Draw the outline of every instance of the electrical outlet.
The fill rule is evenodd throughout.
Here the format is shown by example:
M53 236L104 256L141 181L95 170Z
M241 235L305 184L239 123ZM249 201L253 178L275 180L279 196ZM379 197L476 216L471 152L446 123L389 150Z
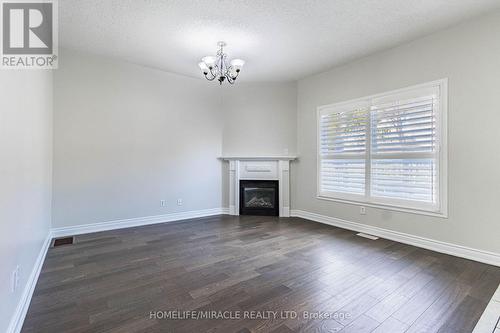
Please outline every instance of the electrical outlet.
M12 272L11 279L11 292L13 292L13 293L17 291L19 284L19 266L16 266L15 270Z
M366 208L363 206L361 206L360 209L360 214L362 215L366 215Z
M177 204L178 206L182 206L183 204L183 200L184 199L181 198L177 199Z
M164 200L160 200L160 203L161 207L165 207L166 205L166 201Z

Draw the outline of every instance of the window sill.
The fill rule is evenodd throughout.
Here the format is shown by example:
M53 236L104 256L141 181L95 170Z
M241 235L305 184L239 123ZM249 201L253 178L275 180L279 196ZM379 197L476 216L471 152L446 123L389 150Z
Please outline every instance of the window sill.
M438 212L426 211L417 209L394 206L381 204L377 204L360 201L344 199L334 198L325 196L317 195L316 198L322 200L330 201L347 204L368 207L386 210L401 212L434 217L443 218L448 218L448 214L443 212Z

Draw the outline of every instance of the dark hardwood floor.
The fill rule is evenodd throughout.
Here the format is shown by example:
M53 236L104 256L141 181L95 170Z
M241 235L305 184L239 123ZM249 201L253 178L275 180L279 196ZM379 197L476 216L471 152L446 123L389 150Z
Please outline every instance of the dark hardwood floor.
M374 241L356 236L354 232L295 218L217 216L184 222L161 224L77 236L74 244L49 249L22 332L266 332L471 332L500 281L500 268L442 254L382 239ZM195 315L202 318L186 319Z

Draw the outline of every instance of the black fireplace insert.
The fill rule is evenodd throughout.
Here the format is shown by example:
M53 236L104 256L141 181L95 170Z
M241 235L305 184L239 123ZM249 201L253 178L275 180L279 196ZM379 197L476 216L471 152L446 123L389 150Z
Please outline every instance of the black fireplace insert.
M279 183L275 180L240 180L240 215L256 215L279 216Z

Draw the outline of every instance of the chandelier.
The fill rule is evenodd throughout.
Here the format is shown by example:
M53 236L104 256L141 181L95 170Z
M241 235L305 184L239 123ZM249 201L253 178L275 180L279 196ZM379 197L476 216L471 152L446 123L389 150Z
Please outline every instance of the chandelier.
M206 79L210 81L217 79L220 85L226 80L231 84L233 84L238 76L245 62L240 59L234 59L230 61L229 67L226 62L227 58L227 54L224 53L223 49L226 45L226 43L222 41L218 42L219 49L217 52L216 56L206 56L201 59L202 60L198 65L202 71Z

